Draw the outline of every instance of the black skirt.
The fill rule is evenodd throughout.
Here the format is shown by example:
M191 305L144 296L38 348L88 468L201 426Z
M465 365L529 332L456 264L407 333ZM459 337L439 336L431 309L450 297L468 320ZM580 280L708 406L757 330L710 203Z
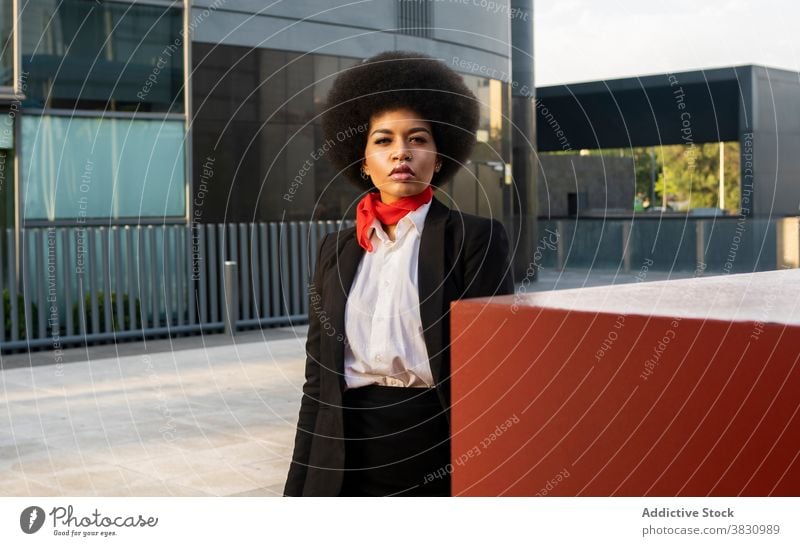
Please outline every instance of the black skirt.
M343 397L343 408L345 443L345 476L340 496L450 496L450 452L449 427L435 388L410 388L369 385L358 388L345 390Z

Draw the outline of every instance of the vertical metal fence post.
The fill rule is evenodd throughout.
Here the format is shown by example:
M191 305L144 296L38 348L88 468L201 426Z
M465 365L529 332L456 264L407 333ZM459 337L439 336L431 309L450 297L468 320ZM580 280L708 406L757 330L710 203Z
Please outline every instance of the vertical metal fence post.
M224 261L224 285L225 289L223 318L224 322L224 333L230 335L234 335L236 330L236 322L239 315L238 302L238 289L237 262L233 261Z
M697 272L705 269L705 246L706 242L705 231L705 222L702 220L697 220L695 227L695 258L696 264L695 268Z
M566 265L565 246L564 240L566 239L565 234L565 222L559 219L556 223L556 229L558 234L557 243L557 268L559 271L563 271Z
M625 221L622 225L622 258L624 270L626 272L631 272L631 242L632 222Z

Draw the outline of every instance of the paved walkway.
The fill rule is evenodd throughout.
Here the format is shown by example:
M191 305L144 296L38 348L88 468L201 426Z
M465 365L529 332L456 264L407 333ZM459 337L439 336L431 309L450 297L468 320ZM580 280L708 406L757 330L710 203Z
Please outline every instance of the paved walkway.
M266 496L281 495L291 453L303 380L304 346L307 326L240 333L234 339L223 334L67 349L59 362L52 351L0 356L0 496ZM563 274L544 272L539 282L529 286L527 290L545 290L634 281L633 275L575 272ZM648 280L665 280L667 274L649 274Z
M0 496L68 495L73 496L172 496L281 495L291 451L303 377L303 348L307 326L299 326L296 331L286 328L241 333L234 339L220 335L98 346L65 351L64 365L54 364L52 351L2 357L4 370L0 376Z

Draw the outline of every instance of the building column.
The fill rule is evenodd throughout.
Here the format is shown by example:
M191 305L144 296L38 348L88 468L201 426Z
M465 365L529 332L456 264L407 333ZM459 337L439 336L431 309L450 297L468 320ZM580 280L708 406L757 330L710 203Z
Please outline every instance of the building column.
M514 269L515 283L524 280L527 271L529 281L535 280L535 267L529 267L532 260L537 234L537 219L538 211L536 177L537 173L535 148L536 140L535 113L534 107L535 93L534 73L533 0L511 0L511 60L512 66L511 97L511 116L513 123L511 139L512 153L512 172L514 181L512 201L512 216L513 222L512 245L518 249L514 255Z

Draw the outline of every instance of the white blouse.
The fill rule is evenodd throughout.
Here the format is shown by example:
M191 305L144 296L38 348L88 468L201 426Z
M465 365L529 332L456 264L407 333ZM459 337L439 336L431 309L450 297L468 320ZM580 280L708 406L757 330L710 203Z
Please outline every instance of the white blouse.
M378 220L373 220L370 237L373 252L365 252L355 275L345 308L345 358L344 365L346 388L355 388L371 384L404 387L430 387L434 384L421 324L418 285L418 258L421 235L426 215L430 207L430 202L407 214L396 224L395 241L391 241Z

